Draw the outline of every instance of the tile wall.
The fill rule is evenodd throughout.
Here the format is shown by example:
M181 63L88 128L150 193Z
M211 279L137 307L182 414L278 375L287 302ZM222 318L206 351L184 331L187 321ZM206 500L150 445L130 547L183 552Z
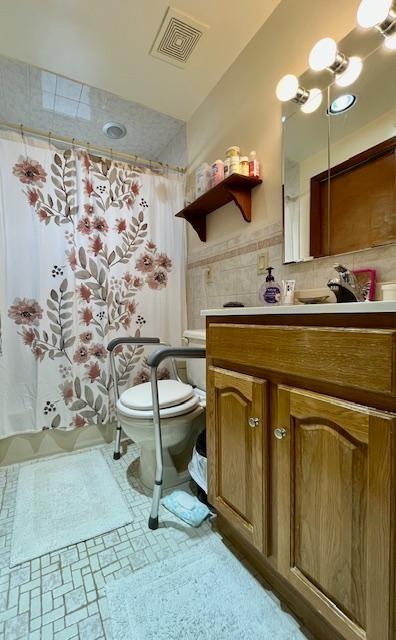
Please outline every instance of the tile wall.
M246 306L259 306L258 291L265 279L265 275L257 275L258 257L265 252L269 264L274 267L274 274L278 282L283 279L296 279L296 289L300 292L306 290L315 295L330 294L329 302L335 301L326 286L327 280L335 275L333 265L338 261L352 269L367 268L375 268L377 272L377 299L381 299L381 283L396 282L396 244L357 252L336 257L327 257L304 263L286 265L282 265L282 237L280 224L271 227L263 228L260 234L255 233L254 238L245 233L242 241L239 237L207 248L202 243L202 248L189 255L187 278L187 303L189 328L205 328L205 319L200 317L200 309L221 308L226 301L240 301Z

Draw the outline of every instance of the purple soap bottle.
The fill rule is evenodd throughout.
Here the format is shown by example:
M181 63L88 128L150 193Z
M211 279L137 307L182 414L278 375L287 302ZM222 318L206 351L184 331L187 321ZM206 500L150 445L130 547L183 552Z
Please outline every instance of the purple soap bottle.
M266 269L268 272L265 282L261 287L259 292L259 296L260 300L263 305L279 305L281 300L281 289L279 284L275 280L274 276L272 275L273 267L269 267Z

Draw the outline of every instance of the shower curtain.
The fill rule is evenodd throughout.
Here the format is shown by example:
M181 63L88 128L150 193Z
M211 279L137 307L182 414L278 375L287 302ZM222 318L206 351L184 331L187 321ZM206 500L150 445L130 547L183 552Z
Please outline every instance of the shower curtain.
M82 149L57 149L49 144L3 132L0 141L0 305L1 330L0 383L0 436L50 429L68 429L109 422L114 416L112 385L106 346L111 339L121 336L157 336L173 345L179 343L185 324L185 223L173 216L183 205L183 179L175 175L163 176L122 163L95 156ZM117 347L116 362L121 386L146 381L148 374L143 347Z

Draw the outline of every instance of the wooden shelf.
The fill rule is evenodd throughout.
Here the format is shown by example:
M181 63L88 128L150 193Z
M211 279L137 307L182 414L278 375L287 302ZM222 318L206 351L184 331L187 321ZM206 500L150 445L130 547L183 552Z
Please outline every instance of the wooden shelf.
M176 216L187 220L193 227L197 233L202 242L206 242L206 216L228 203L234 201L237 206L240 210L245 221L251 222L251 190L263 181L257 177L250 177L235 173L205 193L192 203L176 214Z

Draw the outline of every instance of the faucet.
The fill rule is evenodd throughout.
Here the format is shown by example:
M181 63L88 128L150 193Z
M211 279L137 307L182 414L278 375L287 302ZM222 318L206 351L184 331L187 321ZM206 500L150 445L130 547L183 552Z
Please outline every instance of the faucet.
M338 263L333 266L339 276L329 280L327 284L330 290L334 292L338 303L347 302L361 302L365 299L361 288L354 273L350 270Z

